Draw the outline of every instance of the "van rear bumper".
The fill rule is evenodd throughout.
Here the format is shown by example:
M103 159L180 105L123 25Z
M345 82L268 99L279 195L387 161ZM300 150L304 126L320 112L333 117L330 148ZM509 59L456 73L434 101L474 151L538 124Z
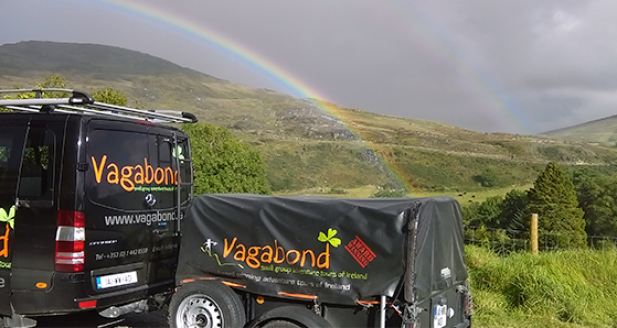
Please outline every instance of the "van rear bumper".
M55 273L51 287L45 291L37 290L14 290L11 296L11 301L17 314L32 316L37 316L67 314L86 310L103 309L113 306L117 306L126 304L141 300L146 299L151 295L165 293L170 293L174 287L174 281L172 280L151 285L143 285L102 294L96 295L87 295L83 274Z

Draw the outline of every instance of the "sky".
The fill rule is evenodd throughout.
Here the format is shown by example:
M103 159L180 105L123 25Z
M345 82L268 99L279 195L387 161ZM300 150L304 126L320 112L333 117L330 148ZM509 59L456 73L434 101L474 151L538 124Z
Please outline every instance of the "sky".
M611 116L617 113L617 1L611 0L467 0L463 1L443 0L144 0L0 0L0 44L34 40L112 45L153 55L215 77L258 88L267 88L298 97L326 100L340 106L400 117L437 121L476 131L527 134L541 133Z

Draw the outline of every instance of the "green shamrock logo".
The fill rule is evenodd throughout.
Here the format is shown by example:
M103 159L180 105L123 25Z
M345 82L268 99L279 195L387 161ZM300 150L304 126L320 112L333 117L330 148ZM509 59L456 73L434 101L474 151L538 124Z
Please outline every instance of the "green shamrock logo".
M177 158L181 161L184 161L185 158L183 153L183 149L182 147L178 145L172 151L172 156Z
M337 233L337 231L332 229L328 229L328 233L327 236L322 232L319 233L319 235L318 240L322 242L328 242L335 247L337 247L341 244L341 240L338 238L334 238L334 237Z
M8 215L5 209L1 208L0 209L0 222L7 222L12 230L13 228L14 230L14 217L16 208L14 204L9 210Z

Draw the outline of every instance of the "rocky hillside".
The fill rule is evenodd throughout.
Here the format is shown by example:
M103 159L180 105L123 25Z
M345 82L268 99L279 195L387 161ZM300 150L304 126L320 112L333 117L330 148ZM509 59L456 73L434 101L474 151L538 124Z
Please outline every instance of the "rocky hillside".
M497 170L501 176L499 184L505 186L532 182L548 160L554 160L566 165L599 167L614 163L617 156L612 147L545 137L482 133L459 128L442 123L386 116L293 97L270 90L250 88L188 69L149 55L121 48L100 45L45 42L24 42L0 46L0 89L17 86L32 87L52 74L65 76L69 87L89 91L112 87L127 94L130 104L149 109L179 109L196 114L201 121L229 128L240 138L254 145L262 154L269 170L269 181L275 191L296 190L319 187L329 189L357 187L367 185L435 190L480 188L487 170Z

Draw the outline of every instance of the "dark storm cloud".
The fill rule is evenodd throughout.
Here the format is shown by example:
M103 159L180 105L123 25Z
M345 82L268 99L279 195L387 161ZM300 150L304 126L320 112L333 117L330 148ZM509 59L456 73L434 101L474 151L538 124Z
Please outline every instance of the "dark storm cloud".
M617 23L612 19L617 11L616 3L609 1L470 1L457 3L458 18L443 22L449 31L457 31L453 41L468 54L470 60L480 70L491 76L494 82L513 99L519 112L523 114L531 131L536 132L554 129L612 115L617 104L613 95L617 87L617 67L613 64L617 47L611 40L615 40ZM442 11L439 6L449 6L447 2L432 2L431 15L438 16Z
M28 40L44 40L109 44L148 53L223 79L252 86L273 89L298 96L301 92L273 78L258 68L260 62L246 63L255 53L331 102L344 106L404 117L435 120L474 130L489 132L535 133L564 127L612 115L617 107L617 66L613 63L617 53L617 3L610 0L588 1L527 0L505 1L483 0L414 2L394 0L318 0L304 1L268 0L181 0L143 0L131 2L165 10L168 15L199 26L247 49L249 53L235 54L169 24L113 7L99 1L22 1L0 0L0 44ZM68 12L82 14L67 17Z

